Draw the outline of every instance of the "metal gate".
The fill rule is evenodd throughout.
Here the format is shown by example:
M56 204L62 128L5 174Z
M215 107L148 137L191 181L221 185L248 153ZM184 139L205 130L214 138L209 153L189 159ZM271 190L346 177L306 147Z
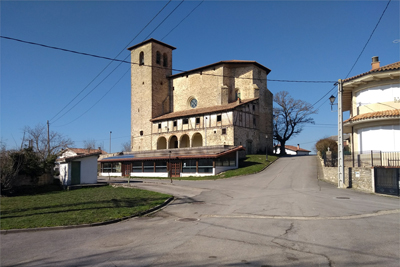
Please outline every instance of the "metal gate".
M392 195L399 196L400 190L399 191L400 183L399 185L400 179L400 173L399 168L375 168L375 191L376 193Z

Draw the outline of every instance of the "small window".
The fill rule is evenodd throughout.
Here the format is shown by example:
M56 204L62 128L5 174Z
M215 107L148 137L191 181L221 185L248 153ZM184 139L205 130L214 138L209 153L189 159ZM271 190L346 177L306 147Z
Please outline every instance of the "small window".
M183 119L183 124L188 124L188 119L186 118Z
M158 129L161 129L161 123L158 124Z
M253 118L253 127L256 127L256 118Z
M222 135L225 135L226 133L226 128L222 128Z
M221 122L222 118L222 116L221 115L217 115L217 122Z
M156 62L157 64L161 64L161 54L158 50L156 53Z
M140 136L143 136L143 131L140 131Z
M255 108L256 110L254 103L253 105L253 112L255 112Z
M144 65L144 52L140 52L139 57L139 65Z
M177 121L173 121L173 126L176 127L177 125Z
M168 58L167 54L164 53L163 56L163 65L164 67L168 67Z
M196 118L196 124L200 124L200 118Z

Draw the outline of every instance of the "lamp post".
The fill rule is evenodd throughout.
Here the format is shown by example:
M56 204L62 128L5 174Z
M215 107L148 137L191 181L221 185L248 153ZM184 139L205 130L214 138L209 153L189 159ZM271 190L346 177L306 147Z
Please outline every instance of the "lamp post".
M268 135L264 136L266 137L266 161L268 161Z
M109 149L109 153L111 153L111 137L112 131L110 131L110 140Z
M169 158L168 165L169 169L168 170L168 175L171 181L172 184L172 180L171 169L172 169L171 166L171 151L169 151Z
M342 105L343 83L341 79L339 79L338 82L338 103L334 104L334 102L336 98L332 95L329 99L331 103L331 111L332 109L333 104L334 105L338 105L338 188L342 188L344 183L344 170L343 139L343 120Z

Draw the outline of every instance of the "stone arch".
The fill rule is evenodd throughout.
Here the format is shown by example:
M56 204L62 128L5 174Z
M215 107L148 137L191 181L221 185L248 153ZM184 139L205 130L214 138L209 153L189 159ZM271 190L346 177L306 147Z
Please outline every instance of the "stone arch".
M190 147L190 139L188 135L186 134L185 134L181 136L180 141L180 148Z
M169 149L174 148L178 148L178 140L176 136L174 135L172 136L171 136L168 143L169 143L168 149L169 147Z
M163 137L159 137L157 141L157 150L164 149L168 148L167 147L167 143L166 138L162 136Z
M203 146L203 138L201 134L199 133L195 133L192 137L192 147L199 147Z

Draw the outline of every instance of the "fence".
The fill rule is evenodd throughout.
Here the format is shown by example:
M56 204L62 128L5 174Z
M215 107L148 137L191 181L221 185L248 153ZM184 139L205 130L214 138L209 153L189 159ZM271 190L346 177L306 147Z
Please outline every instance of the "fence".
M370 150L372 151L367 151L345 152L344 159L344 167L400 167L400 152L388 152L376 151ZM325 167L337 167L337 155L332 155L326 154L321 158L323 158Z

